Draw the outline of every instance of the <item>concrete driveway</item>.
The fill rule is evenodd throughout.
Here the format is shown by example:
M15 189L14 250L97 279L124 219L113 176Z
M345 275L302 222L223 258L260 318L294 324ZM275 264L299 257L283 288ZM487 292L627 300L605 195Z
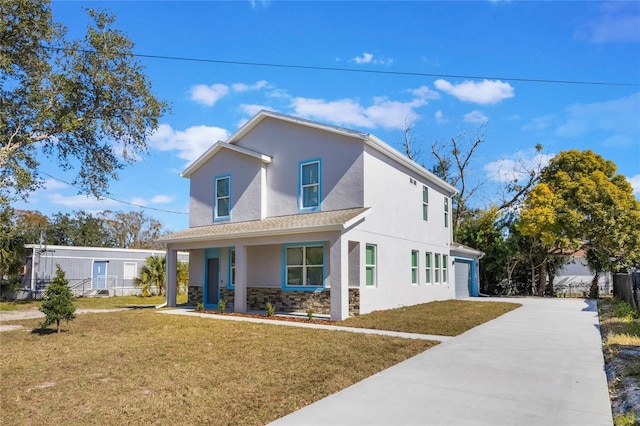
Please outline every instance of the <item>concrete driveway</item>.
M530 298L502 299L473 299L522 302L522 307L443 343L438 346L272 423L277 426L288 425L584 425L612 425L612 420L595 301Z

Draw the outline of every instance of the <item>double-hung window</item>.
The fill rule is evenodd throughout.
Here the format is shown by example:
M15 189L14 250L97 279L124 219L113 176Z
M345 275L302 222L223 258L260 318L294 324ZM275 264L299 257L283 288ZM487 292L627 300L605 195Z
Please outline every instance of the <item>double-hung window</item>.
M225 176L220 176L215 178L214 187L214 221L230 220L231 211L231 178L230 174Z
M416 250L412 250L411 253L411 283L414 284L418 284L418 260L419 252Z
M442 257L442 282L445 283L446 283L448 278L447 275L448 275L447 272L448 256L443 254Z
M236 255L235 249L231 248L233 249L229 249L228 258L228 263L229 261L228 268L229 273L228 282L228 288L234 289L235 283L236 270L235 263L235 253Z
M365 260L366 282L366 286L377 286L376 271L376 245L366 245L365 250L366 259Z
M431 263L432 253L426 251L425 256L425 282L428 284L432 283L431 282L432 268Z
M316 211L320 210L321 188L321 161L318 159L305 162L301 162L299 168L299 211L304 212Z
M440 283L440 254L436 253L434 257L434 281L436 284Z
M427 186L423 186L422 197L422 211L423 219L424 221L428 221L428 211L429 197L428 188Z
M303 245L284 245L284 288L316 289L324 287L324 267L325 249L322 243Z
M449 226L449 200L446 196L444 199L444 224L445 228L448 228Z

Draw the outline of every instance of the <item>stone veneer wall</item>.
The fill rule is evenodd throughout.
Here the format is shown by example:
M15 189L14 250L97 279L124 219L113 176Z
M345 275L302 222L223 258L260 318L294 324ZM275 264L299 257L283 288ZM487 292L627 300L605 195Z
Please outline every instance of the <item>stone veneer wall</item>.
M266 303L270 302L275 305L276 311L289 312L298 312L305 311L309 308L313 309L314 313L323 314L330 314L330 289L316 292L304 291L284 291L278 288L271 288L249 287L247 290L247 309L257 311L266 311ZM359 315L360 311L360 288L349 288L349 316ZM188 300L189 304L193 305L203 301L203 291L201 286L189 286L188 293ZM220 289L220 299L225 300L228 305L233 305L234 297L234 291L224 287Z
M278 288L271 288L249 287L247 290L247 309L257 311L266 311L266 303L270 302L275 305L275 310L283 312L304 312L309 308L313 309L314 313L323 314L330 314L330 289L316 292L304 291L284 291ZM349 288L349 316L359 315L360 309L360 290L357 288ZM224 300L229 304L233 304L234 296L234 290L230 290L226 288L222 288L220 292L220 298Z

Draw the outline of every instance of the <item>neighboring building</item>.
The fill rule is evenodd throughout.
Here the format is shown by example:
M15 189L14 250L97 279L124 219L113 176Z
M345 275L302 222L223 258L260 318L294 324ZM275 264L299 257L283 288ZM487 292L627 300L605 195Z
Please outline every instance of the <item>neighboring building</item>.
M77 296L109 296L135 294L139 294L140 290L133 284L133 279L139 276L140 270L150 256L165 256L166 252L156 250L106 248L45 245L35 245L31 244L26 246L27 251L25 265L22 276L22 285L17 295L18 298L41 298L45 288L56 273L56 265L60 265L65 274L73 293ZM181 253L177 255L179 261L188 262L188 253Z
M225 142L218 141L184 171L183 176L190 179L190 227L160 239L167 244L168 279L167 302L171 307L176 304L175 263L178 249L190 253L189 301L214 309L223 298L234 311L264 310L267 302L274 303L278 311L305 311L310 308L337 321L351 315L456 297L454 256L459 257L472 281L463 297L478 288L475 271L480 252L467 248L452 254L451 199L457 190L373 135L262 110Z
M588 295L594 274L589 267L585 257L585 252L581 250L571 255L571 257L556 274L554 278L554 292L559 296L565 295L576 296ZM602 271L599 277L598 284L600 294L610 294L613 290L613 286L612 273Z

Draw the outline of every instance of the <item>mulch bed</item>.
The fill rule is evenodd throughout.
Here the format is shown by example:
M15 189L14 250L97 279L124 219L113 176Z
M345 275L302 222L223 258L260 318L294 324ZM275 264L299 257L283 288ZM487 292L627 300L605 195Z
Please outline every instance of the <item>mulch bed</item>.
M329 320L318 319L314 319L310 320L307 318L282 315L265 316L267 315L254 314L227 312L222 313L218 311L203 310L205 311L192 311L194 312L201 313L224 316L231 316L251 318L271 320L304 323L326 325L335 325L335 323Z

